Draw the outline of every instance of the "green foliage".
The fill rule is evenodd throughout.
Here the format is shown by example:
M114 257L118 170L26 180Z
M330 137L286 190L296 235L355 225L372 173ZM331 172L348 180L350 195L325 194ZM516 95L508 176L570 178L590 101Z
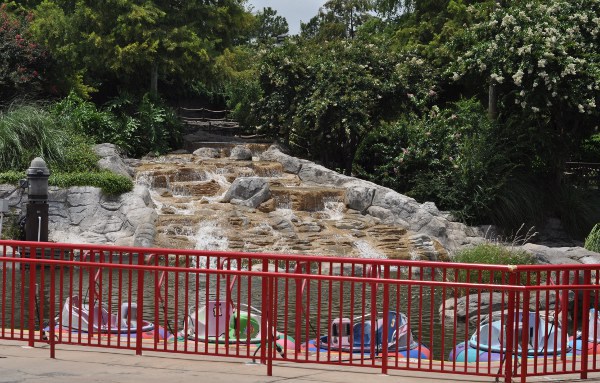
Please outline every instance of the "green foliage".
M1 172L0 175L0 184L11 184L13 185L18 184L19 180L25 178L26 176L25 172L24 171L20 172L12 170L11 171Z
M260 86L264 96L255 106L255 113L261 124L259 131L279 139L297 153L319 161L330 168L341 168L349 175L356 150L366 135L383 121L415 107L418 100L426 100L436 94L432 87L431 71L423 61L416 57L401 57L388 52L386 48L357 40L337 40L318 44L310 42L289 42L282 47L266 54L260 67Z
M600 163L600 134L596 133L589 138L583 141L581 148L575 155L575 159L581 161L585 162L589 162Z
M179 88L192 79L203 78L208 72L202 68L210 68L210 60L226 47L230 46L251 27L252 17L243 7L239 0L221 0L217 2L199 0L177 1L153 0L144 2L129 0L120 1L80 2L76 3L53 0L40 0L30 2L35 14L32 31L37 41L47 47L62 65L64 84L70 85L79 84L84 93L96 88L113 97L116 89L124 89L132 93L143 93L150 90L152 76L160 76L166 86L175 82ZM139 92L141 83L147 84Z
M122 144L128 141L118 142L118 135L122 135L123 128L113 113L109 111L103 111L97 108L95 104L80 97L75 92L71 92L68 96L57 103L53 107L53 112L61 121L66 126L70 129L81 133L92 138L95 142L111 142L117 144Z
M6 101L18 96L37 94L41 90L43 77L46 69L47 53L33 41L28 31L28 25L30 17L9 13L6 4L1 4L0 10L0 100Z
M277 37L288 33L289 29L287 21L284 17L277 14L277 11L270 7L266 7L256 13L255 28L253 32L253 36L259 44L271 44L276 41Z
M577 238L584 238L590 231L597 222L600 222L600 193L596 190L587 190L568 185L564 185L551 193L551 204L548 206L555 206L555 212L560 219L563 226L568 233Z
M414 197L421 201L433 201L442 209L452 211L457 218L467 222L484 222L488 219L501 190L515 166L511 159L511 148L507 146L498 127L490 123L481 105L475 100L464 100L442 110L434 106L428 115L421 117L413 115L407 118L373 131L363 143L357 154L354 170L357 175Z
M112 100L103 108L99 108L94 104L79 97L75 93L71 94L56 105L54 111L65 125L76 131L91 137L97 143L111 142L124 150L129 156L138 157L150 153L164 153L180 143L181 131L181 126L174 111L156 97L146 94L139 101L131 96L124 94Z
M259 101L261 96L261 91L258 79L258 66L263 56L255 50L248 47L237 47L233 49L225 49L224 53L216 59L215 65L216 77L221 86L228 107L231 111L231 118L235 119L243 126L247 128L252 127L256 125L256 119L252 112L253 105Z
M49 184L57 187L66 188L74 186L92 186L101 188L104 193L111 195L116 195L128 192L133 189L133 182L127 177L106 171L100 172L84 172L56 173L51 174L49 180Z
M596 224L585 240L585 249L599 253L600 253L600 224Z
M581 139L590 135L600 119L600 110L597 106L600 101L600 55L598 15L600 11L600 2L593 0L538 0L522 2L512 2L493 11L488 19L469 28L452 44L458 55L449 70L456 81L465 76L471 80L478 79L481 84L495 83L501 100L500 105L501 116L517 119L515 135L521 135L543 160L559 180L565 160L578 149Z
M537 263L536 257L523 250L519 250L499 244L491 243L484 243L471 248L465 249L458 252L453 259L453 262L460 263L494 265L532 265ZM507 280L503 280L503 273L499 272L467 270L458 270L456 281L460 282L475 283L507 284ZM522 275L521 284L527 284L526 275ZM532 279L531 283L536 284Z
M23 105L13 104L8 108L0 113L0 171L4 171L27 168L33 158L39 156L45 159L48 164L58 164L59 166L65 162L66 153L70 145L68 138L62 131L56 120L45 108L35 104Z
M344 38L354 38L359 27L372 17L369 12L372 10L372 5L370 0L328 0L323 5L318 14L306 23L301 23L301 36L305 38L309 38L321 41Z

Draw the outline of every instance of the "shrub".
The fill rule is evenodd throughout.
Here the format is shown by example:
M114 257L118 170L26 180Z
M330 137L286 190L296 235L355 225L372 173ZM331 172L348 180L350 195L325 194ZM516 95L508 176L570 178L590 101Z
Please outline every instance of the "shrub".
M0 173L0 184L14 184L12 185L18 184L19 180L25 178L25 172L12 171L8 171L6 172Z
M64 133L54 117L42 106L34 104L12 104L4 111L0 113L0 171L19 169L26 169L29 165L31 160L37 156L44 158L48 163L63 164L65 160L66 152L69 147L70 140Z
M127 177L106 171L92 173L88 172L59 173L51 174L49 181L50 185L66 188L73 186L92 186L101 188L104 193L111 195L116 195L128 192L133 189L133 182Z
M42 87L42 80L48 61L48 53L33 41L28 31L29 17L18 16L7 11L7 3L0 5L0 85L0 100L9 100L17 96L31 95L40 91Z
M500 128L491 123L482 107L476 99L458 102L442 110L434 107L428 115L421 117L414 115L372 132L359 149L354 168L357 175L411 196L421 201L434 201L442 210L451 210L456 217L468 223L488 222L495 202L515 166L511 158L513 148L505 142Z
M532 265L537 263L536 257L523 250L519 250L512 247L507 247L500 244L490 243L485 243L458 252L454 257L453 262L460 263L498 265ZM508 282L502 279L502 273L498 272L483 271L479 272L470 270L459 270L456 278L458 282L503 284ZM526 276L522 276L521 283L526 283Z
M589 234L585 241L585 249L599 253L600 253L600 222L598 225L597 223Z
M179 145L181 141L181 126L173 109L168 107L159 99L147 94L138 100L125 93L107 103L103 108L99 108L93 103L82 99L73 92L54 107L53 111L64 124L76 132L92 137L96 143L112 143L120 147L131 157L139 157L149 153L161 154Z
M560 218L561 222L567 233L576 238L583 239L593 228L596 223L600 221L600 193L597 191L584 189L568 185L564 185L555 190L550 196L551 200L549 206L554 206L556 215Z

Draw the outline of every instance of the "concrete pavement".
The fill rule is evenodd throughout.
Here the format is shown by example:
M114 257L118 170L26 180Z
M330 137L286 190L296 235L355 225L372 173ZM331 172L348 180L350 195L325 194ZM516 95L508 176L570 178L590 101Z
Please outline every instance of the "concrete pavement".
M37 382L35 383L110 382L168 383L185 382L228 382L243 383L266 382L291 382L306 383L310 382L343 383L357 382L364 383L427 383L450 382L494 382L493 378L472 377L460 375L391 371L389 375L383 375L377 370L365 368L352 368L311 364L274 363L272 377L267 376L267 369L265 365L252 364L240 359L216 358L175 354L147 353L142 356L135 356L133 351L129 351L74 347L62 345L56 349L56 359L50 359L48 345L29 349L21 343L1 342L0 347L0 382L5 383ZM564 377L529 378L528 382L552 381L557 382L573 382L578 380L576 374ZM587 382L600 382L600 374L594 374Z

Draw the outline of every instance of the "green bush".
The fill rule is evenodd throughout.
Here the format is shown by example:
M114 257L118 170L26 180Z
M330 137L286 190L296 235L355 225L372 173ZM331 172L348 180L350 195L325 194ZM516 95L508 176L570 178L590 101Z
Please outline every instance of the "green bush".
M73 186L92 186L101 188L104 193L111 195L116 195L128 192L133 189L133 182L127 177L106 171L92 173L88 172L77 173L79 172L67 173L56 173L51 175L49 181L50 185L66 188Z
M532 255L523 250L519 250L498 244L490 243L485 243L458 252L453 259L453 262L462 263L492 265L532 265L537 263L536 258ZM508 282L502 279L502 273L498 272L467 270L459 270L456 278L458 282L477 283L484 283L503 284ZM526 283L526 276L522 276L521 283Z
M84 100L73 92L56 105L53 110L64 125L70 127L73 131L81 133L93 138L96 143L112 143L120 147L131 157L140 157L149 153L161 154L181 144L181 125L173 109L165 105L160 99L149 94L144 95L140 100L124 93L107 103L103 108L97 107L94 103Z
M374 130L360 146L354 165L354 170L357 175L411 196L420 201L434 201L442 210L450 210L460 220L470 223L488 222L499 194L516 166L511 158L513 149L503 138L501 129L489 121L485 111L477 100L471 99L458 102L442 110L435 107L425 116L412 115L393 124L384 124L381 129Z
M596 224L592 230L589 234L585 241L585 249L599 253L600 253L600 224Z
M1 173L0 174L0 184L10 184L14 185L18 184L19 180L25 178L26 176L25 172L9 171Z
M555 210L555 214L559 217L564 228L572 237L583 239L593 228L596 223L600 221L600 193L597 191L584 189L568 185L564 185L555 190L550 196L551 200L549 206L553 206Z
M54 117L42 106L33 104L25 105L13 104L0 113L0 171L5 171L17 169L26 169L33 158L39 156L45 159L48 163L63 164L70 141L64 133Z

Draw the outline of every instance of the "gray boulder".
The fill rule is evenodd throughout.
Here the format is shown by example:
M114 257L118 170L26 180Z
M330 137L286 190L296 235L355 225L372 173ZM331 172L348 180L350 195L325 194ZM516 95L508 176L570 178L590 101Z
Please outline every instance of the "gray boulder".
M198 149L193 152L193 155L203 158L219 158L220 156L220 150L215 148L211 148L203 147Z
M242 145L238 145L231 149L230 156L231 159L238 160L247 161L252 160L252 151L247 147Z
M308 161L301 160L283 153L279 150L278 146L272 145L268 150L264 152L259 156L262 161L272 161L281 163L283 167L285 172L294 174L298 174L301 168L303 163Z
M311 162L308 162L303 164L298 174L299 177L304 183L323 186L341 186L345 183L352 181L354 179L320 165L315 164Z
M89 187L74 187L67 189L51 188L49 194L49 239L56 242L107 244L130 246L152 246L154 239L154 232L148 231L149 227L154 227L158 216L154 208L147 188L138 184L131 192L118 196L105 196L99 188Z
M534 255L539 263L550 264L578 264L582 263L587 264L595 264L600 263L600 254L585 249L580 247L549 247L542 245L529 243L522 246L522 249Z
M362 212L366 212L368 208L372 205L373 198L375 194L375 188L358 182L351 184L347 185L344 202L349 209L353 209Z
M98 162L98 167L129 178L132 179L133 171L124 161L122 152L116 145L108 143L94 145L94 152L101 158Z
M229 202L240 205L255 208L264 202L268 200L271 196L269 185L265 179L258 177L238 177L232 184L223 197L222 202Z

